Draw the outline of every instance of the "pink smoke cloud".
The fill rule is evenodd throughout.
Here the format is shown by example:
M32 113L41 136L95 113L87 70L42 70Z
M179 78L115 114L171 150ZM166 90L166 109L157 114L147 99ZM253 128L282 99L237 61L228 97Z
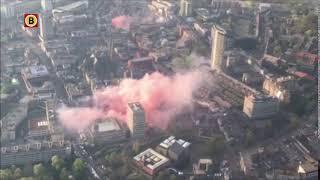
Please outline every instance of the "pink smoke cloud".
M95 108L81 107L73 108L63 107L57 110L57 111L59 118L64 126L69 129L74 130L80 130L84 129L94 122L95 121L100 118L106 117L106 116L103 111Z
M112 19L112 26L116 28L121 29L129 30L130 28L131 23L133 22L133 18L129 16L119 16Z
M147 122L148 126L155 126L163 129L167 127L168 123L177 115L186 109L192 108L193 100L193 94L204 81L203 74L197 71L198 72L180 73L172 77L168 77L156 72L156 73L145 75L141 80L129 79L125 79L117 86L109 87L95 93L92 98L94 102L94 108L63 108L58 111L59 118L64 126L71 129L82 130L99 118L110 117L114 117L126 123L127 104L130 102L140 102L145 110Z

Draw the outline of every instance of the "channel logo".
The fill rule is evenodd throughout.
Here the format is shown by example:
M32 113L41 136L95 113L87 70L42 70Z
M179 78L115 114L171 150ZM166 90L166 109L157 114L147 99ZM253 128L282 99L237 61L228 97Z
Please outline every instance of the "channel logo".
M38 27L38 14L24 14L24 27L29 28L34 28Z

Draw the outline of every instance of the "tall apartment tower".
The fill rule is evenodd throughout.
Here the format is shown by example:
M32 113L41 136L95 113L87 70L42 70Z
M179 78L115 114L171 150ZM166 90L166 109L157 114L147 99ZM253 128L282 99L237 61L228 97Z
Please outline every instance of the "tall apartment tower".
M54 32L52 22L52 17L49 15L43 13L41 14L40 15L39 23L40 25L40 38L42 41L46 41L48 39L53 36Z
M128 103L127 114L127 119L128 127L131 133L131 135L133 139L142 139L144 138L145 126L146 126L145 119L145 114L144 109L141 104L137 102L132 102L134 103Z
M191 16L192 14L193 9L192 6L192 0L180 0L180 13L179 11L180 16Z
M212 43L211 60L211 68L220 71L224 69L225 63L223 59L225 44L225 39L226 31L222 28L216 25L212 27L211 34Z
M48 38L52 37L54 33L53 34L52 16L52 11L53 7L52 0L41 0L41 4L42 12L41 12L39 21L40 25L40 38L42 41L46 41Z
M51 12L53 8L52 1L53 0L41 0L41 3L42 11L47 12Z

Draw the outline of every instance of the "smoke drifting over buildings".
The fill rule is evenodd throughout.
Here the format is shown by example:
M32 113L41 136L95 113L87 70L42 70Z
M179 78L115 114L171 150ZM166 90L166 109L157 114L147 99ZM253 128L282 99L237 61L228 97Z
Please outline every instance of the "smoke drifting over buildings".
M166 128L170 120L187 108L192 108L193 94L202 83L204 83L206 73L198 71L183 73L178 73L172 77L168 77L156 72L157 73L147 74L141 80L129 79L125 79L117 86L108 87L103 90L97 92L93 95L92 99L94 103L93 107L89 108L73 108L63 107L58 112L59 118L62 124L69 129L78 130L82 130L99 118L113 117L126 122L126 110L128 102L140 102L145 109L147 122L148 126L163 128Z
M119 16L112 19L112 26L119 29L129 30L130 29L130 25L133 21L133 18L129 16Z

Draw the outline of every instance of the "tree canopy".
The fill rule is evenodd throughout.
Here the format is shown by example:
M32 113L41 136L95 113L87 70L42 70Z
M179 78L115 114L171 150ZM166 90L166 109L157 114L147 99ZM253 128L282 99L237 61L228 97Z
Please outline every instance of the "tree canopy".
M41 163L39 164L34 165L33 170L34 175L38 176L39 177L43 177L45 174L45 168Z
M311 12L310 14L304 15L300 18L299 18L295 24L295 28L299 33L303 33L308 34L312 36L315 36L317 33L317 22L318 18L317 15Z
M5 170L0 170L0 179L3 180L12 180L13 179L13 175L10 169L3 169Z
M20 168L16 168L13 175L15 179L18 179L22 177L23 173L23 172Z
M63 168L61 171L59 176L60 180L68 180L69 178L69 174L67 170L65 169L67 168Z
M52 157L51 160L51 165L58 171L59 171L63 168L64 164L64 160L59 157L59 156L56 155Z
M86 166L83 160L79 158L77 158L74 162L72 168L73 171L75 176L79 178L80 177L84 174Z

